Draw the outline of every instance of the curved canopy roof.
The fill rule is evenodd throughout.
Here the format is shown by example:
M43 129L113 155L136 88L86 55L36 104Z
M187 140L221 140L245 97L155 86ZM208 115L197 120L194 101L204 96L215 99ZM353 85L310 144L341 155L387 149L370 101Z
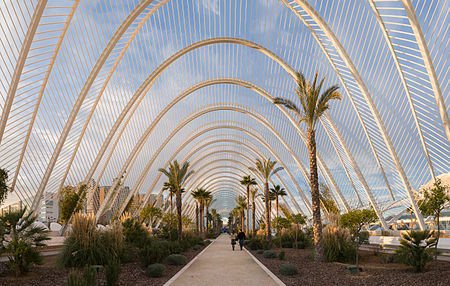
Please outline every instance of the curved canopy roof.
M244 190L237 183L257 158L272 158L286 168L271 180L290 191L284 204L294 211L310 215L309 161L305 130L293 113L272 103L272 97L284 97L295 101L295 72L300 71L310 78L317 72L326 78L325 85L338 84L343 97L341 102L333 102L330 110L320 121L316 133L320 182L328 186L341 211L373 205L383 221L414 204L414 192L434 177L450 171L449 80L449 5L447 1L417 0L378 1L268 0L131 0L119 1L57 0L0 1L0 167L8 170L14 194L9 196L10 201L21 199L35 210L45 194L55 193L64 186L94 180L97 185L116 185L119 177L136 194L159 194L165 179L157 170L172 160L190 160L196 174L186 184L188 191L184 197L188 214L191 200L190 191L202 184L217 194L216 208L227 211L232 207L234 197ZM253 174L261 185L261 178Z

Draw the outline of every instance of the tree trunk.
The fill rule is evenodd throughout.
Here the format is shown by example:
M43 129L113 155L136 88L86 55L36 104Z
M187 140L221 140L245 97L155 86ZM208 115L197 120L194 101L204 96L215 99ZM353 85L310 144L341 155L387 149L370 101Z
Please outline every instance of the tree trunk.
M265 187L264 193L265 195L266 215L266 219L267 235L267 239L270 243L270 245L272 241L271 232L271 228L270 213L270 209L269 190L269 186L266 178Z
M182 211L181 190L178 190L176 194L177 199L176 203L177 207L178 219L178 240L181 241L182 239Z
M249 195L250 187L251 186L247 185L247 214L246 218L247 216L246 227L246 234L249 235Z
M440 219L440 211L438 211L437 214L437 232L435 248L435 262L437 262L438 248L438 244L440 236L440 223L439 225Z
M200 234L203 239L203 211L204 213L203 209L204 209L203 203L200 203L200 212L199 216L200 220Z
M278 196L276 196L276 214L278 218L279 216L279 203Z
M198 236L199 234L199 208L197 203L196 206L196 211L195 209L196 215L196 230Z
M307 137L308 135L308 143L310 166L310 177L312 197L313 219L314 240L315 248L315 253L314 257L316 262L322 262L324 253L322 237L322 225L320 209L320 198L318 181L318 177L316 156L316 152L315 131L310 128L309 127Z
M253 199L252 206L252 229L253 237L256 237L256 233L255 220L255 203Z
M173 212L173 194L171 191L170 196L170 204L171 206L170 211L171 215Z

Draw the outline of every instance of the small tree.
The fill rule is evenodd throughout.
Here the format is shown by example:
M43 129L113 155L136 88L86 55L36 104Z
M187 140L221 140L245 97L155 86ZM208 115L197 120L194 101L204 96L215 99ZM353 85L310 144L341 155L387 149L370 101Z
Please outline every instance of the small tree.
M422 272L428 262L432 261L432 255L433 251L432 247L436 245L436 238L434 232L430 232L428 229L424 231L409 231L402 235L402 239L399 240L401 245L396 251L396 258L402 263L409 266L412 266L415 272Z
M76 213L82 210L84 204L86 199L86 195L87 185L81 184L78 189L74 187L70 186L66 186L66 187L62 189L61 193L60 208L60 218L61 222L67 224L74 213Z
M1 169L0 167L0 205L2 205L2 204L7 197L8 191L9 191L9 187L7 184L8 177L8 173L5 169Z
M298 230L300 227L300 226L305 224L306 222L306 217L301 214L293 214L289 216L289 219L291 223L295 224L296 228L295 233L295 248L298 249Z
M282 248L282 230L291 226L291 222L286 218L280 217L276 217L272 222L274 227L279 235L280 243L280 248Z
M30 266L33 264L42 264L42 256L39 251L35 250L37 246L45 246L44 241L49 239L48 236L48 231L41 227L33 227L33 223L36 221L36 217L32 215L32 212L26 214L26 208L19 210L10 212L0 217L0 223L2 227L1 231L2 235L1 239L3 243L0 246L1 252L6 252L8 256L10 269L14 271L16 275L23 274L29 271Z
M356 261L357 271L359 271L358 264L358 248L360 243L359 240L359 235L361 230L363 226L375 222L377 218L375 211L371 209L364 209L362 210L354 210L342 215L339 222L342 227L349 229L353 236L354 240L356 244Z
M435 260L437 260L437 248L439 240L440 234L440 215L446 204L450 201L449 190L449 186L443 186L440 179L436 179L434 183L432 188L424 191L424 196L423 200L419 201L419 208L424 215L430 216L434 216L436 221L437 229L435 248Z

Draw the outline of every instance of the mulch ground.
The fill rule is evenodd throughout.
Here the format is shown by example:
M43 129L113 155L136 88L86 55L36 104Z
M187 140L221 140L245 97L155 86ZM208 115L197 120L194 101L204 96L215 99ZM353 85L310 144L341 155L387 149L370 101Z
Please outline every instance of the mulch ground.
M392 263L385 264L381 263L381 255L376 255L372 252L361 251L361 256L360 267L364 270L358 275L353 275L345 273L345 266L351 264L337 263L317 263L312 260L312 249L303 250L287 249L282 249L286 252L285 260L279 260L278 258L270 259L264 258L262 254L257 254L255 250L250 252L287 285L300 285L305 286L312 285L316 286L321 285L399 285L416 286L433 285L446 286L450 285L450 262L438 261L436 264L432 262L428 264L426 270L422 273L414 273L411 268L400 264ZM299 274L292 276L284 276L279 273L281 265L286 263L295 264L299 270ZM280 248L275 250L279 252Z
M6 263L0 263L0 286L48 286L67 285L67 277L70 272L70 269L61 269L54 266L55 265L56 257L51 256L49 257L45 257L45 261L44 265L37 266L33 267L29 273L25 276L16 278L13 274L9 273L6 268ZM129 262L121 265L120 281L120 285L131 286L155 285L156 286L163 285L180 270L185 266L174 266L165 264L166 269L163 277L157 278L150 278L145 275L145 268L143 264L139 262ZM188 262L194 258L197 254L203 250L203 248L199 250L188 249L188 251L180 253L187 257ZM106 285L106 281L103 272L100 272L98 277L99 285Z

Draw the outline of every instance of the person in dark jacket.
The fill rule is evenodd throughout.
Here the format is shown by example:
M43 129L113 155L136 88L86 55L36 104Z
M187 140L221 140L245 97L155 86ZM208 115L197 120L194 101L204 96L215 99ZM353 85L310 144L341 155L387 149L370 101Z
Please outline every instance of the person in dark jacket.
M234 231L233 231L231 235L231 241L232 249L234 252L235 248L237 237Z
M241 230L243 229L239 230L239 232L237 236L237 238L239 242L240 250L242 251L243 246L244 242L244 241L246 237L245 233Z

